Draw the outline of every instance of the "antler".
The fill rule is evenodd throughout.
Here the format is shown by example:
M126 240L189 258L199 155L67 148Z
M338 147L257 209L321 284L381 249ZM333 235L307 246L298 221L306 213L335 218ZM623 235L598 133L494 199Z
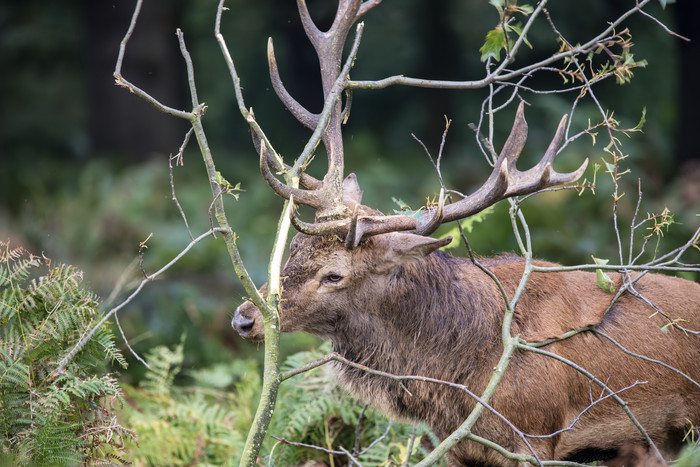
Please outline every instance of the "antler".
M488 179L476 192L456 202L443 207L444 199L442 193L437 207L428 209L418 218L403 215L393 216L359 218L356 236L358 242L364 237L395 231L415 229L420 235L429 235L443 223L465 218L474 214L499 201L510 197L533 193L546 188L574 182L582 176L588 164L587 158L576 171L565 173L557 173L551 165L562 143L568 116L562 116L554 137L544 155L537 165L522 173L516 167L516 163L521 153L527 138L528 129L524 114L524 103L521 102L517 110L513 127Z
M486 182L474 193L456 202L446 205L443 191L436 207L426 209L417 217L402 215L383 216L379 212L360 204L359 187L353 173L343 182L342 108L340 95L346 86L350 69L357 49L359 35L345 64L341 69L343 47L350 29L356 20L370 9L379 4L382 0L340 0L333 24L327 32L320 31L311 18L305 0L296 0L303 26L318 55L321 72L325 106L330 112L312 113L292 97L281 82L271 39L268 44L268 58L272 83L277 95L298 121L316 132L322 132L321 138L328 155L328 171L321 182L303 173L298 180L309 189L305 190L284 184L274 176L273 170L284 171L289 170L296 175L306 162L301 160L291 169L269 154L267 147L254 133L253 139L260 155L260 168L264 178L276 193L294 203L301 203L316 208L316 223L310 224L297 219L292 208L292 221L297 230L310 235L342 235L348 248L355 248L365 237L395 231L414 230L421 235L429 235L443 223L468 217L505 198L532 193L548 187L570 183L580 178L587 166L588 159L573 173L557 173L551 165L561 145L565 131L567 116L562 117L554 137L540 162L529 170L522 172L515 167L526 141L528 129L524 116L524 103L519 105L511 132Z
M357 246L363 238L393 231L415 230L419 235L430 235L443 223L466 218L501 200L515 196L533 193L546 188L573 182L581 177L587 166L588 159L575 171L567 173L558 173L552 168L552 163L561 145L566 126L567 116L562 117L554 137L544 155L537 165L523 173L515 166L527 139L528 128L524 115L524 104L520 103L513 127L488 179L476 192L452 204L444 205L445 199L442 190L437 207L424 210L419 217L404 215L383 216L379 215L357 216L323 224L306 224L294 218L294 225L298 230L313 235L321 235L336 234L344 236L346 244L351 248Z
M272 39L268 43L268 59L272 84L277 95L298 121L310 129L323 132L321 138L328 156L328 170L322 182L313 182L307 176L305 186L314 185L312 190L303 190L286 185L278 180L271 171L271 166L275 165L264 144L259 141L255 142L261 157L260 168L264 178L277 194L288 199L292 196L298 202L311 206L317 210L316 218L317 222L347 217L352 213L342 202L342 195L344 168L344 160L341 125L342 121L342 108L340 95L346 84L356 49L352 51L345 65L341 70L343 48L348 34L353 24L365 13L382 1L340 0L333 24L328 31L324 32L317 27L310 16L305 0L296 0L304 29L317 54L321 71L324 102L332 107L326 123L321 114L312 113L293 98L282 83L276 61Z

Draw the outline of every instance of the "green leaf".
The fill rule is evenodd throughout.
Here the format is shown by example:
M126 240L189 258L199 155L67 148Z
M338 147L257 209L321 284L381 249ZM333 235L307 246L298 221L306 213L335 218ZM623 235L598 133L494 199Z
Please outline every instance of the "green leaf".
M517 7L517 10L521 12L521 13L525 15L529 15L534 11L534 7L528 4L524 4Z
M509 25L507 26L508 30L511 30L515 32L518 36L522 36L523 38L524 43L531 49L533 49L533 47L529 41L528 42L527 37L522 35L522 25L520 23L513 25Z
M502 18L504 12L505 0L489 0L489 4L493 5L499 12L499 14Z
M233 192L240 191L245 191L241 187L240 181L234 186L223 177L220 172L216 171L216 182L220 187L224 194L228 194L232 196L237 200L239 199L239 194Z
M602 159L606 167L608 173L614 173L615 171L615 165L606 161L605 159Z
M641 131L645 123L646 119L646 107L643 107L642 114L640 120L636 126L631 130L635 131Z
M609 293L615 293L615 288L614 282L602 269L596 269L597 285L603 290ZM603 259L592 257L596 265L607 265L610 261L607 259Z
M230 184L223 176L218 170L216 173L216 181L219 185L230 186Z
M489 57L493 57L496 61L500 60L500 51L505 48L506 40L503 29L500 26L493 29L487 33L486 40L483 46L479 50L481 53L481 61L483 62L487 61Z
M392 201L399 206L399 210L394 209L394 214L402 214L414 217L418 217L420 210L414 210L406 203L401 199L392 197Z

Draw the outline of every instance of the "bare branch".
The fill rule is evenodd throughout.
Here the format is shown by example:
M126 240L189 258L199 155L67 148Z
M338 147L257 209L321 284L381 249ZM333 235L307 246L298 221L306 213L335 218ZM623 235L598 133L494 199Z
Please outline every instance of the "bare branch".
M170 156L168 160L169 171L172 200L174 201L183 219L186 228L191 240L194 240L187 218L182 207L177 199L174 181L173 168L172 162L175 160L176 164L183 165L184 163L184 151L188 143L194 128L190 128L186 134L185 138L178 152L175 156Z
M667 33L682 40L686 42L691 42L691 39L688 38L672 31L663 23L657 18L640 9L639 13L648 18L664 29Z
M505 82L522 75L576 55L587 54L597 46L599 42L612 33L621 23L634 14L641 11L651 0L642 0L632 8L610 23L608 27L598 35L583 45L555 54L548 58L512 71L500 74L498 70L482 79L471 81L457 81L435 80L411 78L400 75L390 77L374 81L348 81L348 88L372 90L382 89L390 86L399 85L426 88L449 89L480 89L495 83ZM540 2L542 8L546 2ZM525 36L524 30L520 38Z
M125 88L148 102L162 112L181 118L189 120L193 117L190 112L181 111L167 106L161 103L148 94L125 79L122 75L121 70L127 44L131 37L135 28L136 23L139 16L143 0L138 0L133 13L129 27L124 37L121 42L118 56L113 75L117 85Z
M63 374L65 367L93 336L97 330L111 318L115 314L131 302L141 291L146 284L152 281L169 269L185 255L198 243L211 235L215 232L223 232L224 228L215 228L217 229L207 231L194 239L169 262L154 273L145 277L134 291L122 302L105 313L103 317L76 345L71 352L62 359L52 374L56 375Z
M610 336L602 331L595 328L590 329L596 334L600 335L611 341L612 343L625 353L648 362L654 363L662 366L680 375L689 381L694 385L700 387L700 382L695 381L687 375L676 368L670 365L659 360L653 359L649 357L633 352L627 349Z
M654 443L644 428L630 410L626 403L605 384L584 368L565 358L554 353L530 346L526 344L520 343L518 348L547 356L563 363L573 368L580 373L584 375L600 387L612 397L626 414L640 433L647 443L655 453L660 460L665 460Z
M149 364L133 350L120 324L118 314L115 313L114 316L116 325L122 337L123 341L132 355L141 363L147 368L151 371L151 368Z

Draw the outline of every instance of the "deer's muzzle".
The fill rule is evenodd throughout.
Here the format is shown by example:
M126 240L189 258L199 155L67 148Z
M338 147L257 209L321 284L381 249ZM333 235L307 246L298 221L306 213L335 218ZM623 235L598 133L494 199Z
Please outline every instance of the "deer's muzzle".
M232 326L240 336L248 340L255 341L262 341L264 338L264 329L261 316L259 311L253 304L246 302L236 309L232 322Z

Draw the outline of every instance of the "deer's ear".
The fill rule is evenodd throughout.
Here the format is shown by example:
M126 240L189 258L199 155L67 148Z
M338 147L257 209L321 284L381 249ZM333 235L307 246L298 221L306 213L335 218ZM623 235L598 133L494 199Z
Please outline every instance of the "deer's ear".
M360 204L363 193L359 186L356 175L354 173L350 173L344 180L343 185L343 202L346 204Z
M437 239L404 232L397 232L386 235L388 243L387 253L385 258L389 262L395 264L399 264L419 259L450 243L453 238L448 236L442 239Z

